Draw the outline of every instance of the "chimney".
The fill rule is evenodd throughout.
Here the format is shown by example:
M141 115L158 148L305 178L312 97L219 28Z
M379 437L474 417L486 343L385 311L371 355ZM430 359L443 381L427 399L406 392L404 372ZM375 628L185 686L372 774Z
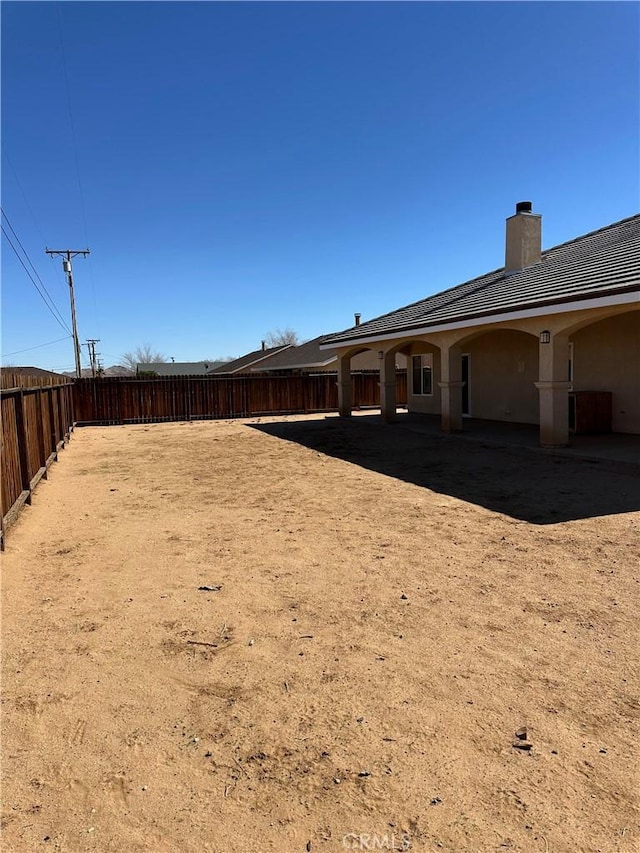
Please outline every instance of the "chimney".
M262 351L266 351L266 344L265 340L262 340L261 343L261 349Z
M532 203L528 201L521 201L516 204L516 214L506 219L506 234L505 273L511 273L533 265L541 261L541 215L532 213Z
M354 315L355 325L356 327L360 325L361 319L361 314L359 313L355 313Z

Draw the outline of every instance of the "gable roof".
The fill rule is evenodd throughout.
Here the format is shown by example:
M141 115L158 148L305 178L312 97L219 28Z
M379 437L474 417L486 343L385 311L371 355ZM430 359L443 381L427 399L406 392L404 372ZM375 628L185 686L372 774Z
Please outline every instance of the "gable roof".
M255 364L271 357L282 350L290 348L290 344L269 348L261 349L251 352L232 361L223 364L207 372L210 374L222 374L246 372Z
M138 363L136 366L137 372L153 372L161 376L205 375L213 368L219 366L224 363L212 361L210 362L172 362Z
M335 360L338 355L332 350L321 350L320 345L327 336L320 336L301 345L289 347L273 355L263 364L259 363L251 368L251 372L315 368L323 367Z
M10 374L25 376L44 379L49 378L66 379L68 375L33 366L8 366L2 368L3 372Z
M504 267L326 338L325 345L388 334L495 315L514 311L636 291L640 288L640 213L542 252L541 261L535 265L506 274Z

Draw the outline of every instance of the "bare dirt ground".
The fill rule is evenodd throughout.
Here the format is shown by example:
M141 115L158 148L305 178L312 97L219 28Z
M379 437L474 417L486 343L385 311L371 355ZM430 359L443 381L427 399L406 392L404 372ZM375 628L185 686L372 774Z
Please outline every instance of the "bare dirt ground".
M639 565L640 483L633 471L510 448L501 450L459 438L428 437L401 428L318 417L79 429L9 535L3 563L3 851L108 851L170 853L408 849L419 851L565 853L640 851ZM514 734L526 726L526 742Z

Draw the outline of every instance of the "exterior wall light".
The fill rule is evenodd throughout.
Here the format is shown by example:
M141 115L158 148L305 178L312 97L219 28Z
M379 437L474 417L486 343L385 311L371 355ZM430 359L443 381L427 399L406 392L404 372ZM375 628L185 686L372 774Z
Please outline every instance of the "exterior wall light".
M544 330L540 332L540 343L543 344L549 344L551 340L551 335L550 331L546 330Z
M383 360L384 356L384 352L385 351L382 350L378 351L378 358L379 360Z

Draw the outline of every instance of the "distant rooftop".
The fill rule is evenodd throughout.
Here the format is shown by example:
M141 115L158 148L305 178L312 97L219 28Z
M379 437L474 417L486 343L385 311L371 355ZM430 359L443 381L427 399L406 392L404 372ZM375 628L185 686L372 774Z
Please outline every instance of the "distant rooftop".
M283 345L270 348L263 348L246 354L232 361L220 365L208 371L210 373L219 374L238 373L250 371L254 365L272 357L276 354L291 347L291 345Z
M160 376L205 375L213 369L223 364L223 362L215 361L209 362L168 362L140 363L136 365L136 369L137 373L152 372Z

